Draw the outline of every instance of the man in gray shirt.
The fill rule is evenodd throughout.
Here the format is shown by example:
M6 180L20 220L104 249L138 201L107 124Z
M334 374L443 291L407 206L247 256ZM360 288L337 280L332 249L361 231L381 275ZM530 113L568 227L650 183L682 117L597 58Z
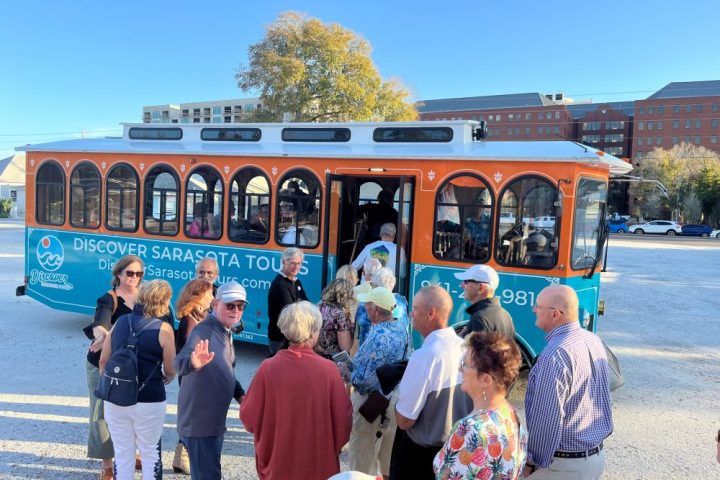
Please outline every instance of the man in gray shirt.
M213 312L193 329L185 345L175 358L174 365L179 377L183 377L179 393L177 429L187 449L190 460L191 477L195 480L221 480L221 455L229 404L234 397L240 403L245 392L235 376L234 369L235 356L230 327L241 321L246 302L246 290L234 280L219 287L213 305Z

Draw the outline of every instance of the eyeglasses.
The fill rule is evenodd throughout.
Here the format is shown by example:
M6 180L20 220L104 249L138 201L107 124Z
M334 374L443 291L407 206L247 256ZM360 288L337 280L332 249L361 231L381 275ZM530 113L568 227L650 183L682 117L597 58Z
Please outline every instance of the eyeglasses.
M216 274L216 272L215 271L211 271L199 270L198 273L199 276L215 276Z
M470 279L465 279L467 280L462 280L461 284L472 284L483 283L478 281Z
M132 277L142 278L144 274L144 272L142 271L134 271L126 270L125 273L128 278L134 278Z
M239 311L243 311L244 309L244 303L224 303L225 307L228 311L233 311L237 309Z
M460 368L461 370L466 368L471 369L477 369L478 368L472 365L466 364L464 356L461 360L460 364Z
M302 265L302 261L298 262L292 262L288 261L285 263L289 266L294 266L292 267L300 266Z
M566 313L565 312L556 307L551 307L541 306L537 304L536 304L532 306L533 310L542 309L556 310L562 314Z

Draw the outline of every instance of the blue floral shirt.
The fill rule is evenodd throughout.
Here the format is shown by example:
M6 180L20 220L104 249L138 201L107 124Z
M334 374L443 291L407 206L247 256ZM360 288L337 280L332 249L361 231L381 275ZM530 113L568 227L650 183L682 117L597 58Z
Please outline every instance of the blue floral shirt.
M407 329L402 323L396 320L379 323L372 328L365 341L360 347L353 361L354 368L351 379L351 383L360 394L368 394L375 390L381 391L376 373L376 369L381 366L402 360L406 356L408 338Z

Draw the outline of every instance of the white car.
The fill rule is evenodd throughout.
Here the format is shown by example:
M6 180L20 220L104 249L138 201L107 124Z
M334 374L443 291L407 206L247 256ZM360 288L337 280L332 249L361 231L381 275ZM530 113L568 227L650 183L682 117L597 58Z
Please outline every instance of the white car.
M653 221L641 224L636 224L629 227L629 232L635 234L664 234L671 236L679 235L683 232L681 226L675 222L663 220L655 220Z
M720 229L715 229L717 230L713 230L710 235L711 238L720 238Z
M532 224L537 228L544 228L549 229L554 228L555 224L555 216L540 216L542 217L537 217L533 219Z

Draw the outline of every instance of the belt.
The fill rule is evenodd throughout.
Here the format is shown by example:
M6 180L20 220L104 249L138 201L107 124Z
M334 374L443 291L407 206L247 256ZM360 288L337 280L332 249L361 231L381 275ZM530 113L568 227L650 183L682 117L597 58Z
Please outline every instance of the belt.
M602 441L599 445L588 450L584 451L568 452L570 451L556 451L553 456L559 458L570 458L574 459L579 458L584 458L600 453L604 446Z

